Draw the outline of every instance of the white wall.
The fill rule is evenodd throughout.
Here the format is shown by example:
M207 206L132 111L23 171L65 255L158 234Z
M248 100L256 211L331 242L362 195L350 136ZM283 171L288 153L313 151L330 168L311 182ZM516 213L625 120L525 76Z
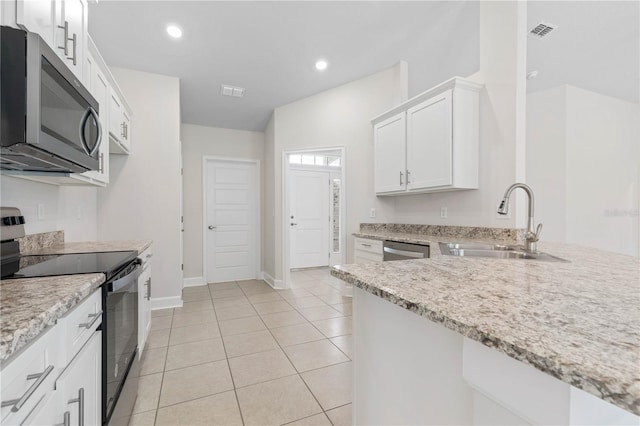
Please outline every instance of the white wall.
M263 160L264 154L264 133L217 128L183 123L181 129L183 164L184 237L184 278L203 277L202 253L203 243L203 213L202 170L203 156L207 156L242 159ZM261 188L261 194L265 192Z
M180 257L181 247L180 202L181 179L180 172L180 106L178 78L119 68L112 68L112 72L133 110L131 129L131 155L126 156L110 155L110 185L98 191L98 239L103 240L134 239L152 239L154 256L152 264L153 283L152 296L157 307L161 298L171 302L181 303L182 275Z
M567 85L530 94L527 107L528 144L527 151L527 179L537 192L536 216L545 227L541 238L590 246L616 252L638 256L638 214L640 151L640 105Z
M97 221L96 217L97 191L94 187L61 186L45 184L3 175L0 178L1 182L0 205L7 207L19 207L25 218L25 234L31 234L61 230L65 230L65 241L71 242L80 241L89 241L97 239ZM38 217L38 204L44 205L44 215L42 221Z
M344 146L346 175L345 186L347 216L346 225L347 236L357 231L360 223L369 220L369 208L377 208L377 221L384 222L390 220L391 199L375 198L373 186L373 150L371 118L400 103L406 98L406 67L400 64L394 67L370 76L278 108L274 112L273 123L267 133L274 132L273 142L269 134L265 139L266 180L271 180L266 184L265 201L270 199L273 184L273 220L269 217L271 206L266 206L266 222L272 222L274 231L265 232L265 245L264 252L275 251L273 258L265 259L265 271L275 271L273 277L279 280L283 278L282 263L282 224L283 220L282 203L282 152L289 150ZM347 262L352 261L353 239L347 237Z
M392 222L403 223L500 227L527 226L522 207L523 197L518 192L514 194L518 201L513 200L509 218L498 217L496 213L497 206L507 187L514 182L525 180L525 113L526 91L525 83L526 43L526 2L482 2L480 6L480 70L469 78L485 85L480 95L480 173L478 190L463 191L395 197ZM447 207L448 218L440 218L440 207Z

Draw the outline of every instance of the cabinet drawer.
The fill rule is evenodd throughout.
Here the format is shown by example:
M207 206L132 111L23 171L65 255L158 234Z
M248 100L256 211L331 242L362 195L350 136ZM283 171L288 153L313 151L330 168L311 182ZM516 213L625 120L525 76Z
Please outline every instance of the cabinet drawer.
M63 358L66 365L84 345L92 335L96 329L101 324L102 318L102 289L97 289L91 295L65 316L58 321L62 337L59 344L61 348Z
M356 250L354 253L354 257L355 263L364 263L379 262L383 261L383 254L377 254Z
M357 250L377 254L382 255L383 251L383 242L379 240L374 240L359 238L355 238L355 250Z
M60 361L59 342L60 338L58 326L53 326L41 336L14 356L12 360L2 368L0 375L1 389L1 397L3 405L11 401L15 403L1 407L2 424L20 424L43 397L46 393L53 391L55 379L61 370L64 363Z

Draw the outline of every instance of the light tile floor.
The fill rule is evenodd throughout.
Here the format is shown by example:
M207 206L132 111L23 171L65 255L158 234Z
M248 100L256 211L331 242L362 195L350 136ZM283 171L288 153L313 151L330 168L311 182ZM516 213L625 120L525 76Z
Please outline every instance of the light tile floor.
M130 425L351 425L352 376L351 371L352 341L351 298L343 296L344 283L330 276L327 268L292 271L292 289L275 291L264 282L255 280L210 284L206 286L186 288L183 292L184 307L152 312L152 329L143 355L139 393Z

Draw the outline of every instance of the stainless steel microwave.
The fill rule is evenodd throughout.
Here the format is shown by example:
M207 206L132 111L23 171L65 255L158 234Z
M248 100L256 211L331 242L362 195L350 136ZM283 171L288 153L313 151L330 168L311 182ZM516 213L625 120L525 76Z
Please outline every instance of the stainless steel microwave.
M39 172L82 172L98 169L99 162L98 155L102 134L99 117L99 105L95 99L54 51L37 34L2 25L0 37L0 90L1 96L0 113L1 117L0 140L0 169Z

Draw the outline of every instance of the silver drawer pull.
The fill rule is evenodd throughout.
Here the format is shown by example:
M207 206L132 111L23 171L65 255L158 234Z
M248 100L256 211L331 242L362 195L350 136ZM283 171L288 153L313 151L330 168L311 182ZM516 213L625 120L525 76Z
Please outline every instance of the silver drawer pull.
M370 244L361 243L362 246L367 247L372 247L372 245Z
M77 403L79 403L79 426L84 426L84 401L84 388L79 388L78 395L78 396L79 397L68 400L68 404Z
M153 257L153 255L151 254L147 254L146 257L146 259L149 259Z
M53 371L54 367L53 365L49 365L42 373L32 374L28 375L27 378L29 380L37 379L27 390L22 396L21 398L14 399L6 401L2 401L1 406L4 407L9 406L13 406L11 410L13 412L19 411L22 407L32 395L35 391L43 382L49 374Z
M63 419L63 423L56 424L53 426L70 426L70 412L68 411L67 410L64 414Z
M87 323L81 323L78 325L80 328L84 328L89 329L94 325L97 320L101 318L103 312L101 309L98 313L90 314L88 316L89 318L93 318L93 320Z

